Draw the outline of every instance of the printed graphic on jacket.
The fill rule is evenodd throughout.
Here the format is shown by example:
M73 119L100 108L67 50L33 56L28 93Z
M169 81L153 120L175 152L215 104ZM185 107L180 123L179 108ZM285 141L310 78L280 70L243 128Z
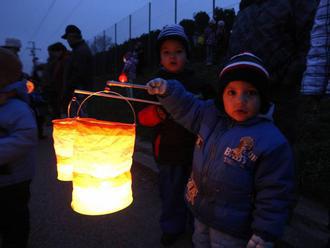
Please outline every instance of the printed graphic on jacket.
M197 138L195 143L198 148L200 149L203 145L204 141L202 137L199 135L197 135Z
M227 147L224 153L224 162L229 164L233 164L233 160L239 163L242 168L244 168L246 164L250 161L254 162L256 161L258 157L253 153L254 141L251 137L242 137L238 146L239 147L233 148Z
M188 202L192 205L194 205L195 199L198 193L198 189L196 184L193 178L191 177L190 177L187 185L186 198Z

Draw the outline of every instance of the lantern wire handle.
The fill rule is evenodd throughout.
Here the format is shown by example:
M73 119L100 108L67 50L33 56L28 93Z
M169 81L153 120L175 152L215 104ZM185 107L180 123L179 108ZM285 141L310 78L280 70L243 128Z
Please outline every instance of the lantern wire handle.
M126 100L131 101L146 103L146 104L161 105L159 102L142 99L137 98L125 97L124 97ZM95 95L103 97L105 97L117 99L122 99L122 96L119 96L102 93L97 93L96 91ZM79 94L90 95L94 93L94 92L82 90L76 89L75 88L74 93ZM108 93L110 90L105 89L104 92Z
M91 94L82 101L78 108L77 113L77 117L79 117L79 114L84 103L90 98L94 96L96 96L101 93L109 93L119 96L119 97L127 102L133 113L134 123L135 125L136 123L136 114L132 105L124 96L116 92L110 91L97 91L99 92L95 92Z
M80 103L78 102L76 97L75 96L73 97L72 98L68 105L67 110L67 117L70 118L71 108L71 107L74 101L75 102L78 104Z

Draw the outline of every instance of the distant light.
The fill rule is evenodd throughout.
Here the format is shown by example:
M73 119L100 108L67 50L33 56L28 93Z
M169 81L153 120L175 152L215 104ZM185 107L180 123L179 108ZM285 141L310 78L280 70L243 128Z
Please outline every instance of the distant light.
M124 83L128 82L128 80L127 76L124 72L122 73L121 73L118 79L120 82Z
M35 86L34 83L28 80L26 83L26 86L28 94L30 94L35 90Z

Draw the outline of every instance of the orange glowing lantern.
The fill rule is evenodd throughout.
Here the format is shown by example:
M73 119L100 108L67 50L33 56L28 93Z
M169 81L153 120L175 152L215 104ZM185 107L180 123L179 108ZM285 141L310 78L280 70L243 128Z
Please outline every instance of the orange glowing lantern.
M61 181L72 181L73 175L72 176L73 171L74 161L74 144L77 136L76 123L77 118L66 118L64 119L56 119L52 121L53 125L53 133L54 147L56 155L57 163L57 179ZM84 118L87 120L94 120L91 118Z
M128 80L127 75L123 72L122 72L119 77L118 80L123 83L128 82Z
M73 163L73 148L77 133L75 128L76 124L76 120L72 118L67 118L65 119L58 119L52 121L53 125L53 131L54 147L56 155L57 161L57 168L58 180L65 181L72 181Z
M90 215L99 215L112 213L120 210L130 205L133 200L131 186L131 175L130 171L135 140L135 124L127 124L115 122L110 122L84 118L77 118L76 126L77 134L74 145L75 160L73 171L73 177L72 208L78 213Z
M73 184L72 200L71 205L74 210L79 213L89 215L99 215L112 213L120 210L130 205L133 200L131 186L132 182L130 170L132 163L135 139L135 123L136 118L133 107L124 97L117 93L111 92L112 94L118 95L128 103L134 115L134 124L127 124L115 122L102 121L90 118L72 118L53 120L53 129L54 145L57 158L57 163L58 179L65 181L72 180ZM77 113L78 117L82 106L86 100L101 92L95 92L85 99L79 106ZM70 104L68 108L68 113L70 113Z
M35 90L35 86L33 82L28 80L27 79L26 86L28 94L30 94Z

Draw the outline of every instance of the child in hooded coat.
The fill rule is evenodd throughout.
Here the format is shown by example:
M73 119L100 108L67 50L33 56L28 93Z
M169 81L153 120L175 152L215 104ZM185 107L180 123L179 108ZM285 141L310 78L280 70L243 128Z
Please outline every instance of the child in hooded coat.
M273 247L275 242L283 234L285 225L289 217L290 210L294 202L294 166L292 150L288 142L284 136L274 124L271 115L274 108L268 100L268 93L269 75L262 62L258 57L250 53L243 53L232 57L222 70L220 74L220 89L216 100L202 101L185 91L181 84L175 80L166 80L159 78L152 80L147 84L149 93L159 95L159 99L163 107L173 116L176 121L184 126L198 137L194 147L193 166L191 175L186 188L185 198L195 218L195 227L193 237L194 248L214 247L243 248Z
M29 212L28 205L30 197L30 185L34 172L35 162L34 151L38 141L37 131L37 127L34 114L28 103L29 99L26 89L20 91L22 84L17 82L21 76L21 63L13 53L6 49L0 48L0 197L1 201L0 208L0 234L2 237L2 243L1 247L13 247L22 248L27 247L29 232ZM18 89L13 96L11 96L14 84Z

